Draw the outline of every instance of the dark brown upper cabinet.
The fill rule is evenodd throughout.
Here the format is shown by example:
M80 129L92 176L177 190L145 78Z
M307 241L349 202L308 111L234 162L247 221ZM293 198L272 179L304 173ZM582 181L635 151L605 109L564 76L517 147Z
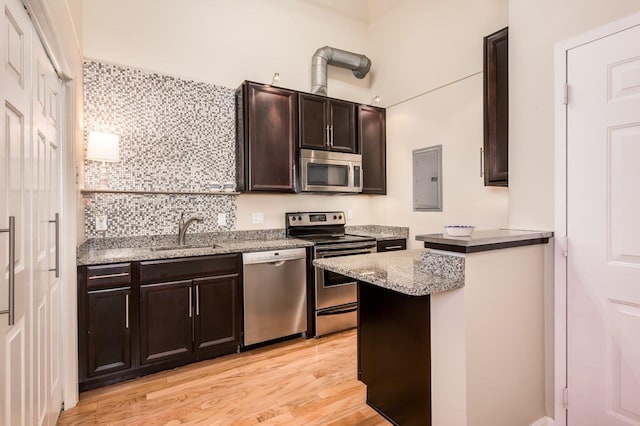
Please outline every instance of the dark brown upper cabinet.
M363 188L362 192L368 194L386 194L386 113L384 109L365 105L358 105L358 137L362 158Z
M295 167L297 143L298 116L296 92L257 83L245 82L236 90L236 141L237 190L244 192L262 191L267 192L295 192Z
M349 102L310 94L300 93L298 95L300 129L299 134L301 148L352 153L358 153L356 134L356 104Z
M485 186L508 186L508 108L509 104L508 83L508 27L484 37L484 170Z

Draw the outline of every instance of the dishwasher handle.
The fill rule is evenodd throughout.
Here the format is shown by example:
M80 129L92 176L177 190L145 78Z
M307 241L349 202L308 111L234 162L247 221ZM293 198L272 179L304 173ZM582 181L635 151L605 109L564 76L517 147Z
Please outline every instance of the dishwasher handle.
M291 249L277 250L257 252L243 253L242 257L244 266L245 265L266 263L269 264L273 264L277 267L286 261L304 259L306 259L306 249L302 248L297 248L295 249Z
M269 265L277 267L284 265L286 261L284 260L279 260L281 261L269 262L268 265Z

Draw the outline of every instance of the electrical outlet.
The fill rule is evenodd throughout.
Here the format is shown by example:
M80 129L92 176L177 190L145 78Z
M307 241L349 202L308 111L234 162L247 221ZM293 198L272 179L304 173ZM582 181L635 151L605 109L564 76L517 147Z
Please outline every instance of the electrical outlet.
M353 218L353 213L351 209L348 209L346 215L348 220L352 220Z
M253 223L254 224L260 224L264 223L264 213L262 212L253 212L253 217L252 215Z
M108 226L107 225L107 217L108 216L105 215L101 216L96 216L96 220L95 225L97 231L106 231Z
M218 213L218 225L220 226L224 226L227 224L227 220L226 213Z

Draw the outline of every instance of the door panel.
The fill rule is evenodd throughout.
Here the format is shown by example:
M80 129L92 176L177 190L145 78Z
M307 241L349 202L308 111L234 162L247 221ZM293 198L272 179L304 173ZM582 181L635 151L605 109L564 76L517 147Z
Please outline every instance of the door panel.
M195 337L194 345L196 350L207 349L224 343L239 344L240 336L240 322L239 279L237 275L229 276L203 278L194 280L194 286L196 294Z
M568 52L569 103L567 109L567 176L569 253L567 263L568 327L567 334L569 403L568 420L570 425L638 425L640 421L640 232L640 199L637 194L640 186L640 89L640 27L635 27L578 47Z
M87 373L90 377L131 368L131 335L129 326L130 314L129 310L131 291L130 287L118 289L97 291L88 293L87 343Z
M31 355L34 351L31 346L31 314L33 309L30 304L32 258L31 249L31 165L32 149L30 145L30 112L31 52L32 30L28 16L19 0L2 0L0 43L0 57L3 63L0 69L0 104L2 108L0 124L0 229L8 228L8 216L15 216L16 230L15 263L10 265L8 261L8 233L0 233L0 311L8 309L8 277L10 268L15 271L15 325L8 325L8 314L0 315L0 403L0 425L22 425L37 422L37 408L31 408L29 401L36 399L31 396L31 372L34 360Z
M192 331L193 303L192 280L186 280L159 284L144 285L140 287L140 348L142 365L186 355L192 352Z
M357 153L358 151L356 136L356 123L355 119L356 113L355 104L349 102L336 100L329 100L329 111L331 130L331 150L335 151L353 153Z
M372 194L386 194L386 116L384 110L362 105L358 107L358 119L359 131L358 136L362 157L363 188L362 192Z
M326 105L326 99L322 97L308 94L298 94L299 109L300 137L300 148L327 150L328 126L329 122Z

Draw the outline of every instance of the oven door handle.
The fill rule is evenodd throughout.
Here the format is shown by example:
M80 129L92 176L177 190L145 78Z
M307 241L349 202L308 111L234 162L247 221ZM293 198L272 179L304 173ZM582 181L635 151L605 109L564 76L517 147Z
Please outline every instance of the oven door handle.
M352 305L348 306L344 306L328 309L322 311L318 311L317 314L319 316L326 316L344 314L353 312L357 311L357 305Z
M361 243L347 243L333 244L320 246L316 246L315 253L327 253L338 250L343 251L347 249L360 251L363 250L370 250L376 248L376 243L374 242L365 244Z
M371 250L365 249L363 250L355 250L357 251L351 250L338 251L324 252L318 252L316 258L319 258L317 259L324 258L337 257L349 255L367 254L371 254L372 252Z

